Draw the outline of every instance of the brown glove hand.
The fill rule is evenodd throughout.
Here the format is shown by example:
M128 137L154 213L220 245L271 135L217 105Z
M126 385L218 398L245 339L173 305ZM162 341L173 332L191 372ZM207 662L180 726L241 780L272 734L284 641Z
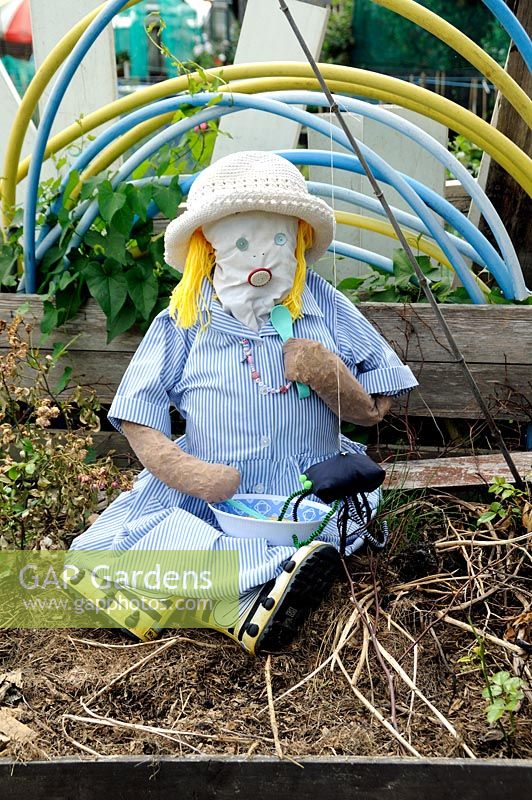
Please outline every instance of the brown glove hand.
M130 444L143 466L157 478L172 488L211 503L221 502L233 496L237 490L241 480L239 472L235 468L222 464L212 464L201 460L184 452L161 432L148 427L129 422L122 422L122 428Z
M381 396L370 396L348 369L342 360L317 341L305 339L290 339L283 346L285 361L285 374L288 380L297 381L309 385L334 413L343 420L364 426L370 426L379 422L390 409L393 402L392 398Z

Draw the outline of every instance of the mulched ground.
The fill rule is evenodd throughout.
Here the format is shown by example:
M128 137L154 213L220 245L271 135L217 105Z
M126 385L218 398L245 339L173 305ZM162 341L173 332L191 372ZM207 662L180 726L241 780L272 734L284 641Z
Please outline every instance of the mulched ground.
M308 622L301 638L282 654L252 659L215 631L169 631L158 643L134 644L115 631L0 631L0 758L32 759L74 755L84 758L113 755L274 754L292 759L307 755L532 757L531 666L526 644L530 639L531 555L523 519L477 530L473 523L486 506L443 495L425 495L391 509L393 537L386 554L379 558L355 557L348 563L354 586L353 598L347 580L338 583L327 603ZM488 677L504 669L522 679L525 695L512 719L507 712L500 725L487 723L482 693ZM5 719L14 719L12 732L5 734ZM486 653L479 658L479 641Z

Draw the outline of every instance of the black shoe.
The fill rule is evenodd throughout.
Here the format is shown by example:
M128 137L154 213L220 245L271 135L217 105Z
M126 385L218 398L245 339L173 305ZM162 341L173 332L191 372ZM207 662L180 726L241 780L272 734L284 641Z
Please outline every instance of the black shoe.
M239 615L235 625L224 624L224 603L217 603L212 611L202 619L202 624L226 634L239 643L249 654L256 655L262 652L275 652L283 649L295 638L308 615L318 607L339 574L340 558L336 548L329 544L317 541L298 549L284 566L282 573L275 579L240 598Z

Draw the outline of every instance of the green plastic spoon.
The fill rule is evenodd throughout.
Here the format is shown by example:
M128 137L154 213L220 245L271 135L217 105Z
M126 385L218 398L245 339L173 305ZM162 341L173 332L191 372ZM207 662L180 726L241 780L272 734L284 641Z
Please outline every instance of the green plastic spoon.
M281 338L283 343L293 337L293 324L290 312L286 306L282 305L275 305L270 313L270 320L272 325ZM297 387L298 395L300 399L308 398L311 393L310 387L304 384L297 382Z
M236 510L239 510L243 512L248 516L256 519L269 521L269 518L257 511L246 503L233 499L228 500L225 504Z

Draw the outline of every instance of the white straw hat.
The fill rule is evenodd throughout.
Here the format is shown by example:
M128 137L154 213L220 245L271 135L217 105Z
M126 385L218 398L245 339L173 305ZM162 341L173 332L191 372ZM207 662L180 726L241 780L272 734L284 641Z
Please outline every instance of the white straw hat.
M331 208L326 202L309 194L305 180L297 168L285 159L275 154L259 151L246 151L224 157L205 169L192 185L187 199L187 210L168 225L165 235L165 259L168 264L182 271L186 260L190 239L195 230L206 224L239 212L256 211L272 212L302 219L310 224L314 231L314 244L306 253L307 263L313 263L325 253L334 236L334 216Z

